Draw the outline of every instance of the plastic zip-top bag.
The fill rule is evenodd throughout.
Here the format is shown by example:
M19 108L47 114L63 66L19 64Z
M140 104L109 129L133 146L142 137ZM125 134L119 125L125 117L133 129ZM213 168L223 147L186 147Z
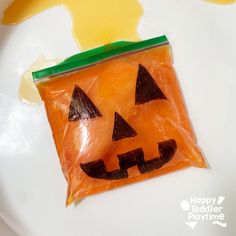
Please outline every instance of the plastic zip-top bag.
M181 92L172 63L170 46L166 37L160 37L138 42L118 42L75 55L55 66L38 71L33 73L33 77L45 105L63 172L68 184L67 205L77 200L89 195L177 170L192 166L199 167L207 167L199 149L190 123Z

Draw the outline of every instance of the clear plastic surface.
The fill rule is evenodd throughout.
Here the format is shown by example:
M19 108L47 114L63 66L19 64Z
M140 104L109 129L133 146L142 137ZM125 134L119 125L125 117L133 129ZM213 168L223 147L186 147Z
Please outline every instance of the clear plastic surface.
M172 63L170 45L163 45L111 59L86 68L45 79L37 83L37 87L44 102L63 171L68 183L67 205L88 195L115 188L124 185L192 166L199 167L206 167L206 164L198 147L196 141Z

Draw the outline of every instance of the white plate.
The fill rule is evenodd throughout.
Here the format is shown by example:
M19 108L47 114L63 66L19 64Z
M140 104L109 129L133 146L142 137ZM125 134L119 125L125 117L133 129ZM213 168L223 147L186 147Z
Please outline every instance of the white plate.
M20 75L42 54L49 58L64 58L79 51L72 37L70 29L71 22L68 14L61 6L50 9L14 27L7 27L0 25L0 217L0 236L6 236L9 229L5 228L3 221L20 236L78 236L114 236L127 235L131 236L184 235L236 235L235 215L236 211L235 206L236 189L235 178L236 152L236 45L236 5L220 6L209 4L201 0L141 0L146 14L141 21L139 30L143 39L165 33L169 37L173 50L174 62L190 115L199 143L211 168L207 170L192 168L87 198L77 205L65 208L66 183L62 174L43 105L37 106L30 106L19 101L17 93ZM186 225L187 213L180 208L181 201L192 196L201 197L214 197L225 196L223 205L227 228L223 228L210 222L199 222L193 230ZM1 11L7 1L1 1L0 6Z

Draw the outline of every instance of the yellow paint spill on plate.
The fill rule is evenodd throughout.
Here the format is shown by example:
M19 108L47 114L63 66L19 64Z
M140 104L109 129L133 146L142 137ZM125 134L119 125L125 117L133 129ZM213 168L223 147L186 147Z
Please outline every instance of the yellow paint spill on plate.
M33 0L16 0L5 10L2 23L6 25L10 25L19 23L47 9L57 5L63 5L70 13L73 23L73 34L82 51L105 44L120 40L133 40L131 41L139 40L139 36L137 30L138 23L143 13L143 9L138 0L63 0L41 0L37 1Z
M231 4L236 2L236 0L205 0L205 1L217 4L223 4L221 5Z
M73 35L81 50L85 50L109 43L120 40L124 40L135 41L140 39L137 30L138 23L143 13L143 9L138 0L61 0L14 0L5 11L1 22L6 25L12 25L17 24L45 10L58 5L63 5L70 13L72 19L73 29L72 28ZM41 65L42 62L40 58L26 73L22 78L19 94L23 101L34 104L40 100L38 95L32 82L31 72L38 69L38 65Z
M46 59L42 56L40 56L24 74L22 77L19 89L19 95L20 99L26 103L32 104L36 104L40 102L41 100L40 96L36 87L34 83L33 84L32 72L47 67L52 66L58 63L60 61L58 60L52 59L54 60L44 60Z

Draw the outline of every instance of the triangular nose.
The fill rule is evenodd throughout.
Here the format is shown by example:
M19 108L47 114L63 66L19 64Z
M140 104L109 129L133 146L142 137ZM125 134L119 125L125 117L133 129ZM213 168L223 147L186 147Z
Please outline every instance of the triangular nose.
M137 135L137 133L116 111L115 114L114 125L112 139L113 141L117 141L124 138L133 137Z
M146 68L140 64L139 66L137 78L136 86L135 103L136 105L145 103L153 100L162 99L167 99L163 92L162 92L160 88L149 72L148 72Z
M98 109L96 107L90 99L78 85L75 85L75 87L72 96L69 109L69 121L75 121L85 119L91 119L97 117L102 116Z

